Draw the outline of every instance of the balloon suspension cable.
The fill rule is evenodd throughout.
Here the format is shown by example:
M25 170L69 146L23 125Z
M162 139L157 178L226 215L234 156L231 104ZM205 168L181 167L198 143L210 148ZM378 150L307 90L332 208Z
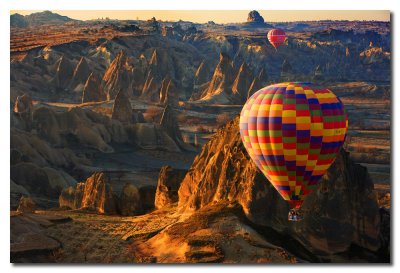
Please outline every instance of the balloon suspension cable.
M302 214L299 208L294 208L290 210L288 214L288 220L291 221L296 221L294 222L301 221L303 219L302 216Z

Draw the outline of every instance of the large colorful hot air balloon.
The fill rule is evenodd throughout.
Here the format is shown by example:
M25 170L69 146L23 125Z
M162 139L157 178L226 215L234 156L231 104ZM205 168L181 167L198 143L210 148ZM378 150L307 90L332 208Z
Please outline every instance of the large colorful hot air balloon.
M267 37L270 42L275 48L277 50L281 44L285 41L286 36L284 31L279 29L273 29L269 31Z
M240 117L240 132L243 143L251 158L280 194L286 200L297 210L306 198L336 158L347 134L348 122L347 115L339 98L329 90L314 84L302 82L287 82L268 86L258 91L249 98L242 109Z

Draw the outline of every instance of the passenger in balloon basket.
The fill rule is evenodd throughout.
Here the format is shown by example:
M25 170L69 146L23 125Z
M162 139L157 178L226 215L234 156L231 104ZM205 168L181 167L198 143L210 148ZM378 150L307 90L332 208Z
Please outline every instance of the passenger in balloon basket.
M299 209L295 208L289 211L288 218L289 221L301 221L303 219L302 214Z

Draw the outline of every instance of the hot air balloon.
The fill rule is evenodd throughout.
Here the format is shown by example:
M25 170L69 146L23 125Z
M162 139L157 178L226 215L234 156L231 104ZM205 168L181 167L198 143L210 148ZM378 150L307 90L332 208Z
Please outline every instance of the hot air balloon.
M326 88L314 84L303 82L287 82L268 86L254 93L247 101L243 107L240 117L240 132L243 143L248 153L257 166L284 199L294 207L289 213L289 219L298 213L298 210L307 196L313 189L336 158L347 134L348 120L341 101L336 95Z
M285 41L286 36L284 31L279 29L273 29L269 31L267 37L270 42L274 47L277 50L281 44Z

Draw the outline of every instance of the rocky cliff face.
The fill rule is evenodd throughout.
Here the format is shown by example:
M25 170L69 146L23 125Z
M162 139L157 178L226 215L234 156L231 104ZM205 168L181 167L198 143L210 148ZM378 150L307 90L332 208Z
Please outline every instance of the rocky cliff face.
M259 73L257 77L259 81L260 81L263 86L265 86L267 83L269 78L268 75L264 69L265 68L262 68Z
M171 80L175 78L175 68L174 63L168 53L164 50L159 49L154 51L148 65L148 71L145 80L144 86L141 93L141 97L147 100L158 102L161 98L162 95L165 101L165 92L171 82Z
M160 92L160 103L164 105L165 105L169 104L174 106L178 106L179 100L175 84L174 83L171 79L167 78L165 78L162 83L161 89Z
M95 102L102 101L106 100L106 95L97 76L95 74L91 73L89 77L88 77L83 89L82 99L82 103L91 102Z
M199 66L196 72L194 80L194 86L199 86L209 81L210 79L210 73L208 65L206 64L204 60L203 60Z
M33 105L31 97L27 94L23 94L23 95L17 97L15 102L14 109L14 113L11 114L15 119L18 123L18 127L25 130L30 130L30 129L32 125L32 119Z
M83 146L90 147L97 149L103 152L109 152L113 151L112 147L107 144L109 142L114 138L113 135L120 141L126 141L117 126L122 127L121 123L117 124L107 117L78 107L72 108L66 112L58 113L46 107L40 107L33 112L33 123L39 137L54 145L64 145L78 143Z
M231 92L231 88L233 83L235 79L235 72L234 68L233 63L228 55L224 53L220 53L220 60L215 70L210 84L208 88L202 94L200 99L206 101L213 101L225 104L230 101L229 95Z
M221 52L220 56L220 60L216 68L211 81L208 85L207 81L201 85L194 85L193 93L190 100L193 101L198 101L198 103L203 103L207 102L213 104L243 104L249 96L251 94L263 87L268 82L268 76L263 68L262 68L258 74L254 75L253 68L247 63L242 61L242 59L238 54L236 57L236 65L233 63L227 54ZM199 70L203 70L202 65L200 65L197 73L200 74Z
M52 81L52 83L58 91L59 90L65 90L69 85L73 75L74 71L72 67L71 63L67 57L63 56L59 59L56 72L54 77Z
M31 115L31 114L33 110L33 106L31 97L27 94L23 94L25 95L19 96L17 98L15 103L14 112L16 113L23 114L27 113L25 114Z
M160 95L160 90L162 86L162 82L161 79L159 79L157 75L153 70L149 70L146 76L145 82L141 93L141 98L151 101L159 101Z
M71 81L70 85L70 89L74 91L81 91L83 86L84 86L88 79L88 78L91 74L91 72L86 60L83 56L81 58L74 71Z
M75 190L68 188L63 190L59 198L60 207L67 206L74 209L86 209L96 211L100 213L113 214L119 213L119 201L111 186L108 184L109 180L107 176L103 173L95 173L87 179L85 183L79 183Z
M249 88L247 93L247 97L246 99L250 98L253 94L259 90L264 87L258 77L255 77L252 82Z
M183 143L183 139L176 119L172 109L171 106L167 105L164 109L160 122L160 126L172 139L178 143Z
M233 84L232 91L232 93L236 95L241 102L244 103L247 98L249 89L254 79L254 75L252 70L248 64L244 63L243 63L240 68L237 76Z
M36 207L36 205L32 199L27 197L22 196L20 200L19 207L18 205L17 212L24 213L35 213Z
M121 194L119 198L120 210L120 214L124 216L129 216L136 215L142 213L143 209L143 207L140 199L140 195L139 190L133 185L128 183L126 184L125 184L122 190Z
M380 219L378 207L371 180L366 169L350 160L348 153L342 150L334 163L329 169L313 192L308 197L302 206L305 216L303 221L294 223L287 220L287 215L290 205L284 201L273 187L252 162L242 144L239 131L238 117L219 130L213 139L204 146L201 154L196 157L192 166L183 180L179 189L179 206L182 210L191 211L199 209L213 202L225 201L238 202L242 207L247 217L254 223L261 226L272 228L284 236L293 238L322 261L340 261L340 253L345 253L356 247L373 252L377 251L381 246Z
M72 187L64 188L59 196L59 206L74 209L85 209L107 214L119 214L125 216L137 215L143 213L144 207L142 204L140 192L136 187L131 184L125 184L119 197L117 195L110 184L110 179L105 173L95 173L87 179L85 183L78 183L75 188Z
M260 15L258 11L254 10L249 12L247 20L248 21L243 24L243 27L247 28L252 27L250 28L266 27L271 28L274 26L265 23L264 20L264 18Z
M114 102L112 113L112 119L115 119L120 121L124 123L131 123L133 120L132 112L133 113L131 104L130 103L129 99L124 90L120 90L117 95Z
M249 12L247 20L247 22L264 23L264 18L260 15L258 11L254 10L250 12Z
M133 95L132 86L131 88L132 80L133 69L130 65L127 57L125 51L121 50L111 64L105 73L103 79L103 84L108 100L114 99L120 90L124 90L129 96Z
M178 201L178 190L181 182L186 174L186 170L176 170L169 166L164 166L160 171L159 175L157 188L155 198L155 208L160 209L167 205Z

